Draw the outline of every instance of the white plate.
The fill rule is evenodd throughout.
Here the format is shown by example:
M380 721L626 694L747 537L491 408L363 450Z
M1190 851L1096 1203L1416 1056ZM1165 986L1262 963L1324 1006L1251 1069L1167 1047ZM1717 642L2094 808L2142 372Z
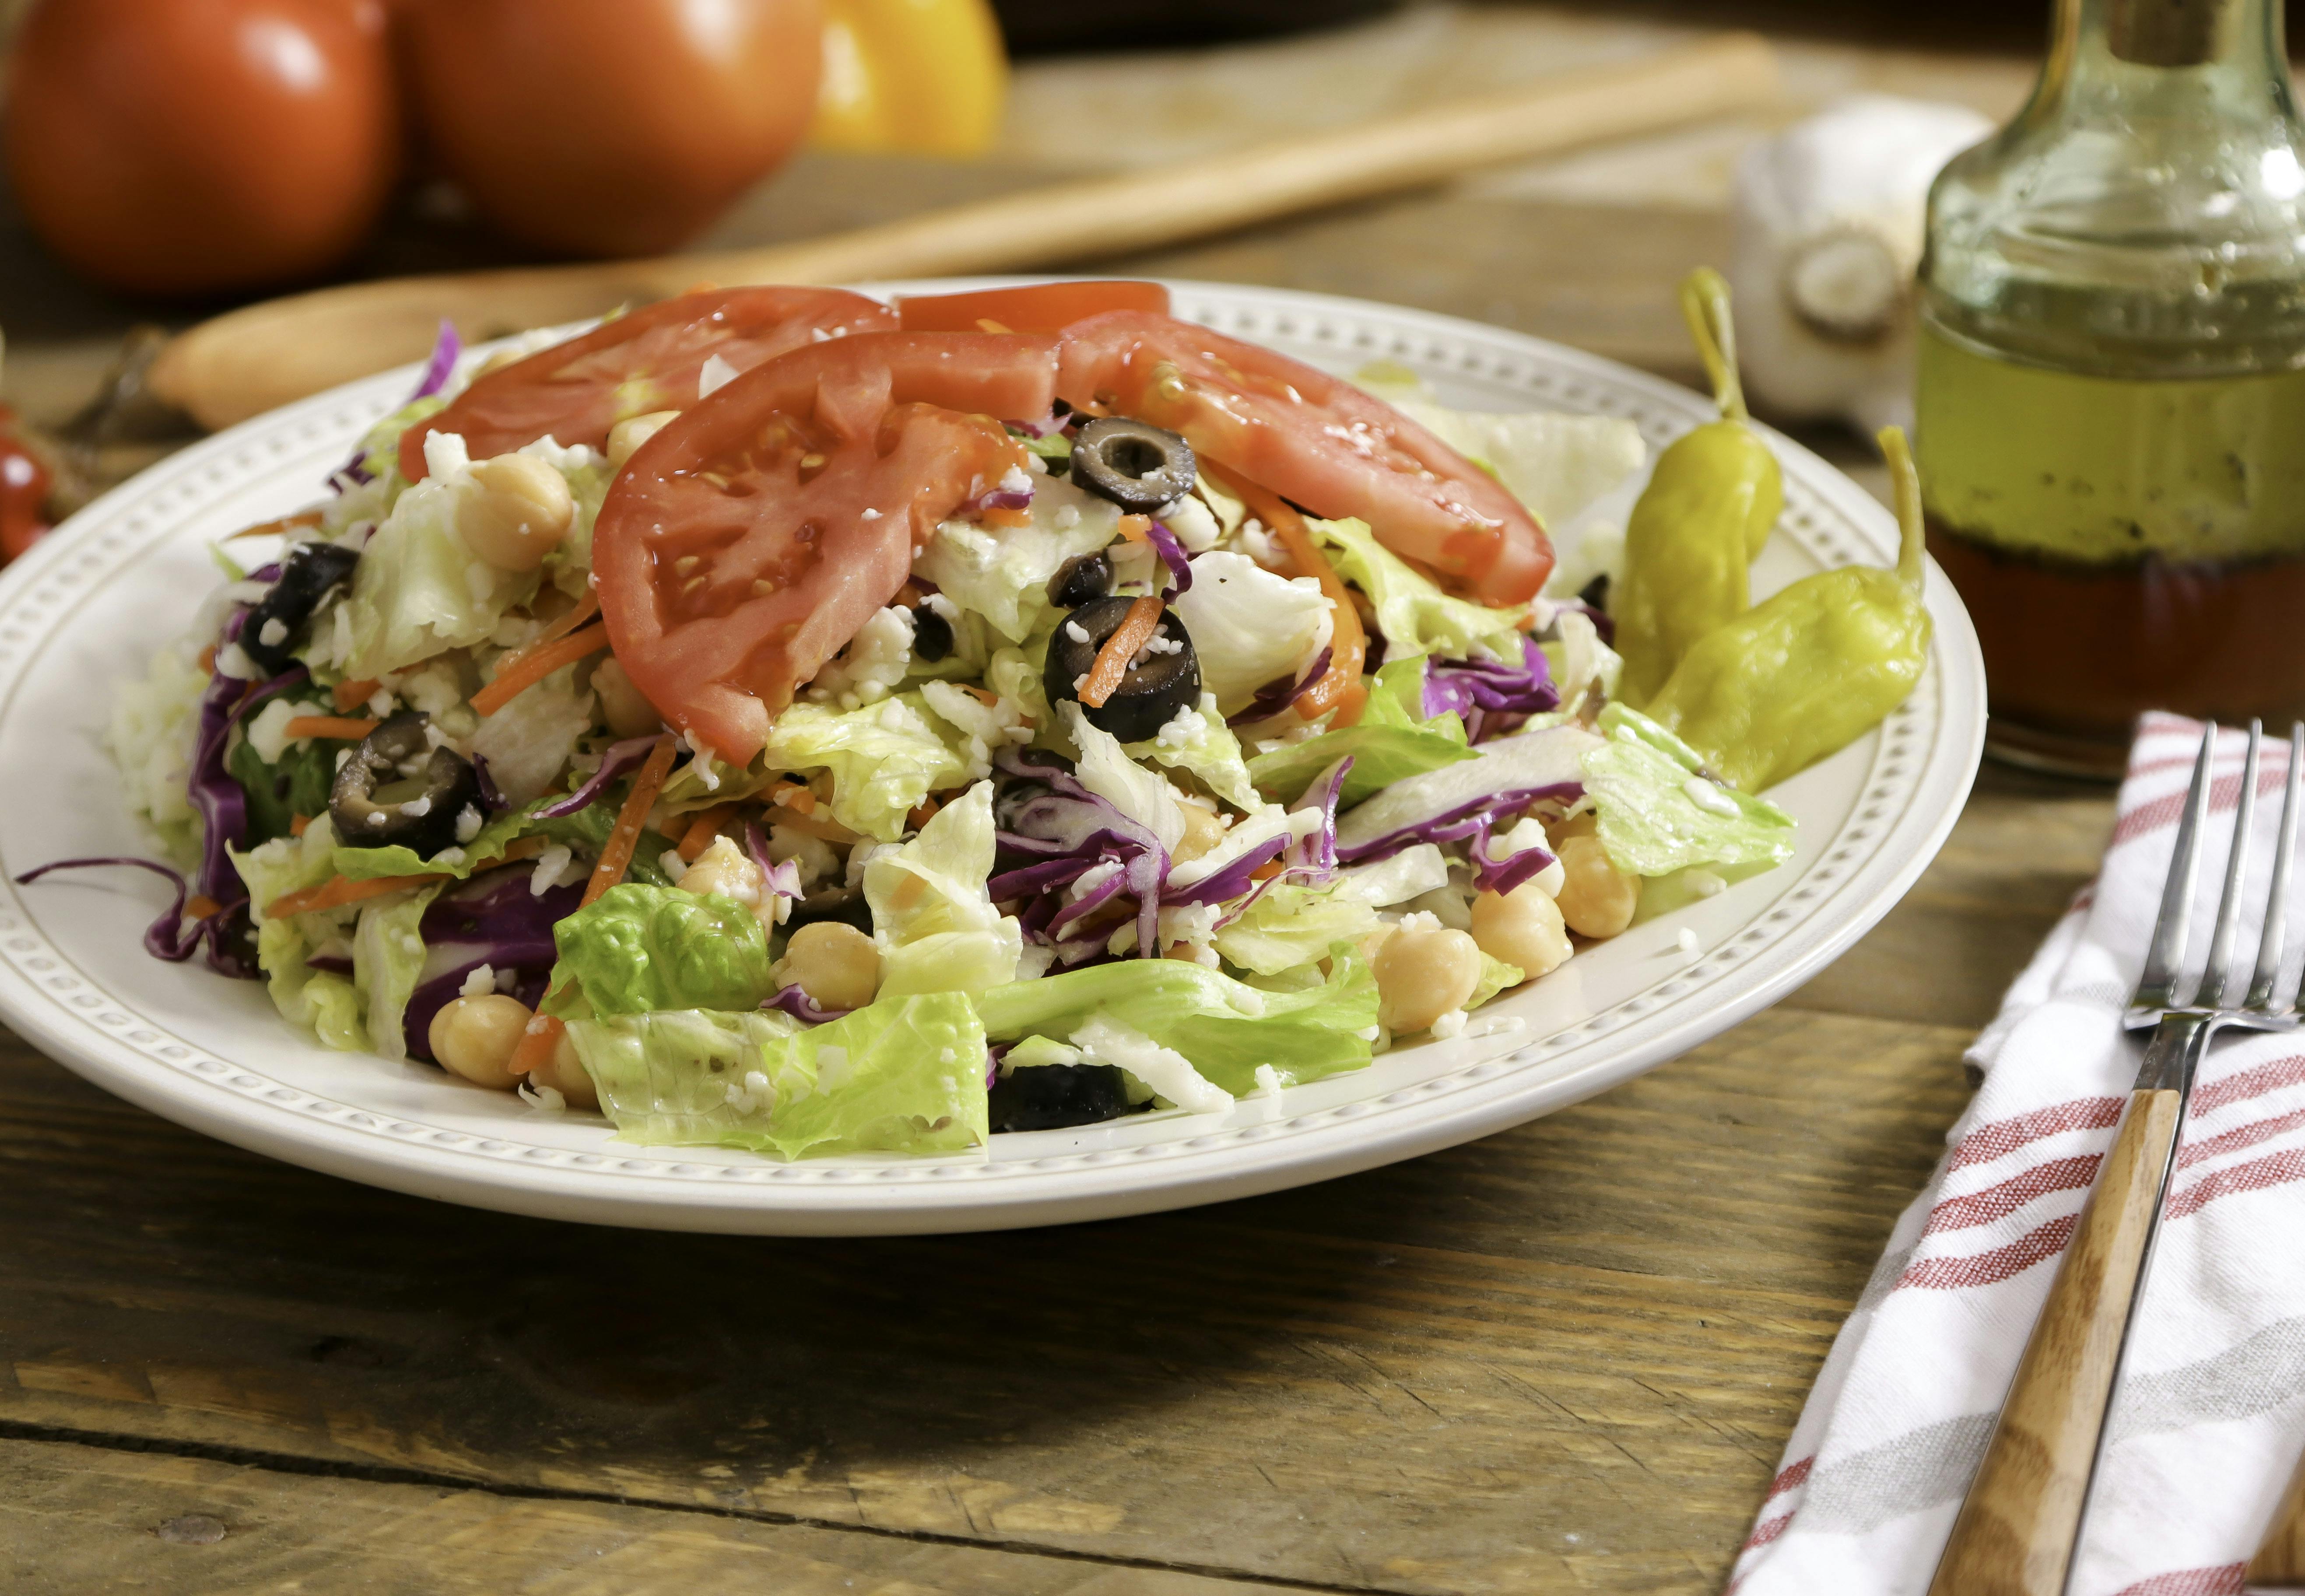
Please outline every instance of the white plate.
M413 369L370 378L262 416L168 458L88 507L0 576L0 1017L51 1056L106 1089L190 1127L310 1167L406 1192L514 1212L643 1227L788 1234L945 1232L1083 1220L1240 1197L1360 1170L1478 1137L1575 1102L1658 1065L1782 997L1849 947L1907 890L1946 836L1975 774L1986 716L1982 665L1969 620L1941 572L1927 577L1935 641L1920 687L1881 729L1771 794L1800 820L1798 858L1672 918L1639 926L1476 1014L1466 1036L1391 1051L1365 1070L1206 1116L1154 1115L1080 1130L1000 1135L978 1157L822 1159L786 1165L733 1150L632 1147L591 1116L549 1116L422 1065L328 1051L281 1020L259 986L149 958L140 938L166 898L140 871L82 872L16 887L14 875L55 858L151 851L125 814L98 736L115 683L136 675L218 581L208 542L309 502L361 433L410 390ZM1426 374L1450 403L1493 410L1567 409L1631 417L1654 448L1714 414L1697 395L1589 355L1470 322L1341 299L1255 288L1176 283L1178 313L1340 372L1384 358ZM1801 447L1771 434L1785 470L1786 511L1756 580L1762 592L1819 567L1893 559L1894 522L1865 491ZM1695 955L1678 946L1684 926L1700 939Z

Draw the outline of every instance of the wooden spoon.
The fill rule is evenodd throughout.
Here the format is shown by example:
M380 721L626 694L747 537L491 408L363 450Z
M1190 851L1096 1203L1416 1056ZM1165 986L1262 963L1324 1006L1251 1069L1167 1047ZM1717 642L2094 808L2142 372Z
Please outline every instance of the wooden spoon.
M1582 69L1504 93L1149 172L1067 182L803 242L643 259L431 276L351 284L251 305L192 327L162 348L147 378L151 392L214 429L363 375L422 358L445 318L472 341L606 313L624 304L656 300L699 284L834 283L1041 267L1082 258L1114 256L1228 230L1284 214L1429 183L1466 170L1643 133L1768 104L1777 92L1773 55L1759 36L1731 32L1620 66Z

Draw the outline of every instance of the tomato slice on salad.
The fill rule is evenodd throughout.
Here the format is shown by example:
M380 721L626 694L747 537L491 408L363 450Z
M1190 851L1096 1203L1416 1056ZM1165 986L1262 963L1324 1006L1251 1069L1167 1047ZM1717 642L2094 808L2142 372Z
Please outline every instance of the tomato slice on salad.
M1094 407L1150 421L1182 434L1196 452L1323 518L1359 517L1391 550L1422 565L1461 595L1494 607L1515 607L1535 597L1554 565L1551 544L1536 519L1493 478L1421 426L1348 383L1280 354L1165 316L1124 310L1068 326L1061 339L1059 395L1077 408Z
M990 320L1009 332L1054 333L1086 318L1117 310L1135 310L1166 316L1171 308L1168 290L1157 283L1127 280L1088 280L1042 284L936 295L901 296L895 301L905 331L983 331L982 322Z
M561 443L604 448L610 428L627 417L696 404L702 368L715 355L739 373L813 341L895 327L897 316L880 302L846 291L815 287L767 286L685 293L606 321L591 331L481 377L438 413L404 431L398 454L401 474L413 483L425 477L424 438L433 431L462 434L474 461L492 457L549 435Z
M744 763L761 749L775 713L905 585L915 554L937 525L1024 463L999 418L1046 416L1055 398L1056 341L1046 335L865 333L797 349L734 380L657 433L635 453L605 499L593 531L592 561L610 644L629 676L668 722L729 762Z

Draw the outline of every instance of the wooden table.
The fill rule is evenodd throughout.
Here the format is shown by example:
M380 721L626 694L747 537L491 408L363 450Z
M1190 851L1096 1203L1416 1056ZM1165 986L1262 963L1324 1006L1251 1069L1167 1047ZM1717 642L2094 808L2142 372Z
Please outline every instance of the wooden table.
M12 1592L173 1591L1024 1593L1156 1596L1246 1590L1698 1592L1719 1587L1823 1354L1966 1098L1961 1049L2096 861L2110 823L2108 796L1987 771L1941 858L1878 930L1798 994L1713 1043L1595 1101L1465 1148L1295 1193L1154 1218L1020 1234L919 1240L787 1242L647 1235L508 1218L351 1186L210 1142L115 1100L0 1037L0 1583ZM1485 317L1676 370L1684 361L1668 287L1723 243L1719 178L1745 128L1701 132L1119 265L1338 290ZM1600 23L1578 12L1419 10L1368 31L1181 63L1073 64L1025 73L1017 146L1094 95L1139 95L1152 157L1206 132L1161 85L1282 81L1298 92L1246 98L1259 117L1339 114L1332 85L1391 62L1395 99L1662 37L1667 22ZM29 262L20 242L0 254L13 397L51 418L77 404L131 315ZM971 171L809 159L727 225L756 237L1029 178L1023 158ZM1788 51L1797 88L1889 81L2007 108L2023 70L1798 41ZM170 445L164 437L108 454L114 471ZM435 242L404 229L389 248L420 254Z

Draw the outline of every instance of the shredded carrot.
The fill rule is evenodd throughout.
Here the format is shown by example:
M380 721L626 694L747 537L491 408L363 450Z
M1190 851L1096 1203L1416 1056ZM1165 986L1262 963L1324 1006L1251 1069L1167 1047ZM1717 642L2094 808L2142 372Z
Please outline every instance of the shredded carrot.
M337 875L314 887L286 894L274 900L265 910L267 919L278 919L310 912L340 907L373 897L449 879L447 874L429 873L358 879Z
M229 535L223 540L228 541L257 536L279 535L296 529L318 525L322 518L321 512L316 509L250 526Z
M1077 696L1081 704L1092 708L1101 707L1120 686L1126 673L1138 650L1153 636L1163 610L1162 600L1149 595L1135 598L1119 625L1101 646Z
M208 645L201 649L197 660L198 668L204 674L213 675L216 649L214 645Z
M693 862L709 848L737 811L737 806L732 802L713 806L695 815L677 844L677 851L683 861Z
M1000 700L998 694L982 687L964 683L958 683L960 690L976 698L989 707L997 707Z
M1140 514L1129 514L1119 517L1117 530L1124 539L1141 544L1148 542L1152 517Z
M292 837L302 838L311 823L313 818L301 814L292 814L290 828Z
M1238 479L1229 478L1222 482L1272 531L1301 573L1314 575L1332 604L1331 657L1326 671L1295 703L1296 711L1307 721L1334 708L1333 729L1357 723L1367 697L1360 678L1367 650L1366 634L1349 590L1314 540L1299 513L1278 497Z
M979 519L981 524L997 528L1014 528L1030 525L1032 519L1029 510L1016 509L988 508L980 513Z
M472 707L481 717L492 716L520 692L562 666L586 658L608 645L606 623L597 623L566 636L536 643L506 658L499 665L496 677L472 698Z
M854 843L859 835L828 817L795 809L777 819L774 823L826 841L841 844Z
M314 738L327 740L359 741L377 729L380 723L378 719L318 716L302 716L290 718L283 727L284 735L292 739Z
M987 334L1008 334L1012 332L1010 328L991 318L976 318L976 327Z
M789 808L796 813L804 815L812 813L817 806L816 795L808 786L787 783L778 787L772 795L772 801L778 805Z
M931 796L925 799L908 814L908 825L916 830L922 827L939 811L940 806L935 797Z
M196 895L188 899L183 911L184 915L194 920L206 920L221 912L222 905L213 899L204 896Z
M334 705L339 713L346 713L368 702L383 685L378 679L361 679L339 683L331 690Z
M588 588L582 598L561 615L550 623L529 646L532 648L557 641L574 632L578 628L599 615L600 607L598 593Z
M1264 881L1279 875L1285 867L1280 860L1276 858L1258 867L1250 873L1252 881Z
M566 1029L565 1023L554 1016L540 1014L532 1016L527 1023L506 1066L511 1074L527 1075L548 1065Z
M906 872L890 896L891 905L899 912L907 911L916 905L926 891L927 883L924 878L915 873Z
M587 906L623 880L631 862L641 832L668 777L676 753L674 736L662 735L634 779L634 784L600 857L582 901Z

